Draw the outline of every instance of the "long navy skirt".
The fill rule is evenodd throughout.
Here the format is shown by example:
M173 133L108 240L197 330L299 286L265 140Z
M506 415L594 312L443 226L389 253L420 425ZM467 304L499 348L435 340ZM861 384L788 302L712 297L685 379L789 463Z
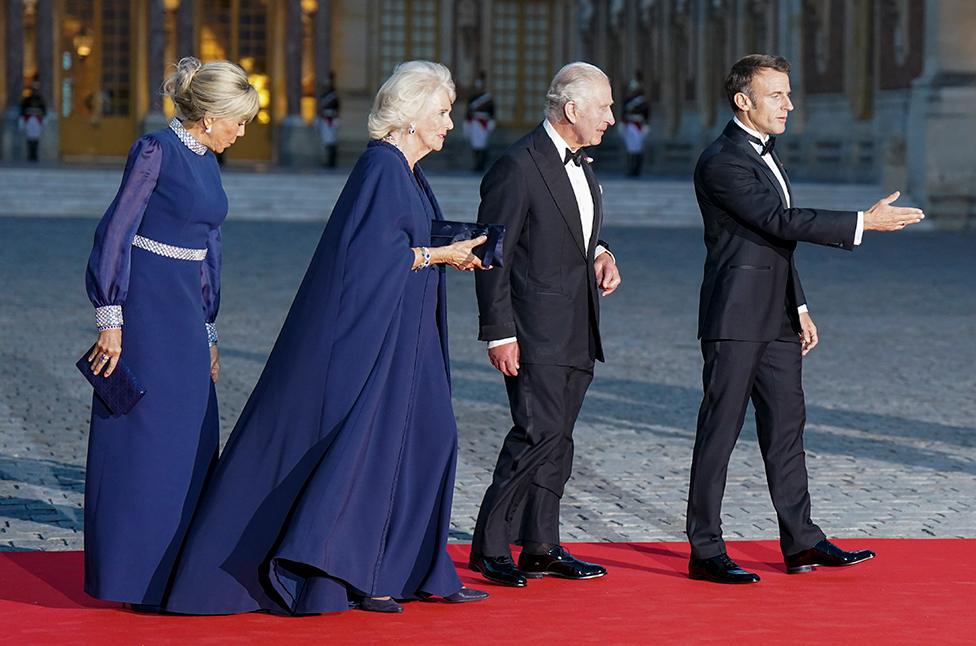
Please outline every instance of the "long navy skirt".
M193 522L165 609L190 614L219 614L266 610L278 613L304 614L347 610L350 600L363 595L413 599L424 593L446 597L462 588L447 549L457 452L457 432L437 318L439 270L411 274L403 301L423 305L402 318L395 354L409 355L410 375L404 380L376 380L366 387L377 395L368 409L349 414L353 420L293 464L290 456L318 432L315 428L274 424L274 416L290 409L289 398L304 396L290 389L256 391L248 405L256 413L234 430ZM295 339L288 338L287 325L268 364L273 368L283 359L274 353L294 351ZM404 419L388 414L408 389L411 403ZM305 381L313 388L324 388L325 379L308 377ZM302 318L302 324L315 327L318 320Z
M200 262L168 258L133 247L128 297L124 306L122 358L148 391L128 416L112 416L96 396L93 401L85 487L85 591L92 596L108 600L156 605L162 603L180 547L207 476L215 461L219 439L216 393L210 378L210 359L202 307Z

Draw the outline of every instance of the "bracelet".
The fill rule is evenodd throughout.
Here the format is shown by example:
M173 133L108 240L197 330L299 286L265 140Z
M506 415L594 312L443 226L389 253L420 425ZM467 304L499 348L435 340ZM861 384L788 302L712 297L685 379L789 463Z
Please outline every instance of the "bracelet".
M428 268L431 262L431 255L429 249L426 247L419 247L422 259L422 264L414 270L417 271Z

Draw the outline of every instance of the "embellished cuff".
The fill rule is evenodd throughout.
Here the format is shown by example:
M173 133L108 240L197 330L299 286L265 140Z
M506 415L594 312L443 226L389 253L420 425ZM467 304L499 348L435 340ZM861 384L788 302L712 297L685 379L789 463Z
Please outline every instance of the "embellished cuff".
M215 323L205 323L207 333L208 343L210 347L217 345L218 341L217 328Z
M122 307L118 305L95 307L95 315L97 330L100 332L111 329L121 329L123 326L123 320Z

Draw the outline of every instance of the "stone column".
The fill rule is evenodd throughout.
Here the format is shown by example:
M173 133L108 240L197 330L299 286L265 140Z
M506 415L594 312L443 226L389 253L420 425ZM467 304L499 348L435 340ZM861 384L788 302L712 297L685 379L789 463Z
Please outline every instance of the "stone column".
M162 97L160 92L163 81L163 64L165 53L165 34L164 27L165 13L164 0L148 0L148 34L149 54L147 62L148 67L146 77L149 98L148 111L142 123L143 132L150 132L164 127L166 123L166 118L162 110Z
M7 160L21 160L26 158L25 141L18 129L18 123L23 85L23 51L24 47L23 34L23 2L19 0L8 0L6 4L7 12L4 38L6 54L5 68L7 104L4 110L2 128L3 132L0 159Z
M39 148L39 158L43 161L53 161L59 158L59 108L55 88L57 57L55 53L54 28L54 0L38 0L37 9L37 58L40 77L40 92L46 103L47 111Z
M925 0L925 56L923 73L912 85L908 122L907 148L908 192L925 209L927 217L943 228L962 229L976 227L976 170L972 162L972 152L976 147L976 62L976 40L972 36L976 27L976 4L970 0Z
M181 0L178 11L178 22L177 59L189 56L193 56L197 55L198 43L197 43L195 27L195 4L194 0Z
M302 90L301 85L302 63L302 9L300 0L285 0L285 33L284 54L286 114L278 129L278 160L283 165L295 165L307 160L310 152L308 144L311 137L311 131L301 117L301 102Z
M328 78L330 72L333 68L332 63L332 0L318 0L318 6L315 18L315 61L316 93L320 91L322 85Z

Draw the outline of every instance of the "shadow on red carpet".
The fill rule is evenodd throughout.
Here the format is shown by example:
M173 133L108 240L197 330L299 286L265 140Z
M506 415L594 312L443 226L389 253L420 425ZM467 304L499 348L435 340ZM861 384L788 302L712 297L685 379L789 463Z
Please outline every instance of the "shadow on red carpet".
M724 643L757 644L969 644L976 629L976 575L971 565L976 540L873 540L836 542L846 548L872 547L879 558L850 568L818 570L804 575L786 575L778 548L774 541L730 543L730 556L763 578L759 585L725 586L689 580L686 575L688 552L685 543L604 543L571 545L575 556L607 565L609 576L581 583L550 578L531 582L526 590L492 585L466 569L468 545L449 547L466 585L487 589L493 596L485 602L457 605L429 602L407 602L403 615L383 615L353 611L334 615L288 618L258 614L218 617L186 617L137 614L89 597L82 591L83 554L76 552L0 552L0 642L15 644L307 644L495 644L504 643L571 644L600 643L604 645Z

